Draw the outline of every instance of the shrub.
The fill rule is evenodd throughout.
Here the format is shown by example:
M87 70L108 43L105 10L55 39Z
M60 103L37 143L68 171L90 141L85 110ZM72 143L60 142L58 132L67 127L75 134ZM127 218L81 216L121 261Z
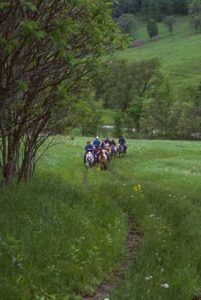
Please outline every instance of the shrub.
M154 19L150 19L147 24L147 31L150 38L152 38L158 35L158 27L156 21Z
M169 32L172 33L173 31L173 25L175 21L173 17L171 16L166 16L163 20L163 22L166 26Z
M201 32L201 0L193 0L190 5L189 8L189 15L191 19L192 29L193 27L194 32L199 33Z
M136 29L136 23L135 18L133 14L123 14L118 18L117 23L122 31L125 33L130 33L132 29Z

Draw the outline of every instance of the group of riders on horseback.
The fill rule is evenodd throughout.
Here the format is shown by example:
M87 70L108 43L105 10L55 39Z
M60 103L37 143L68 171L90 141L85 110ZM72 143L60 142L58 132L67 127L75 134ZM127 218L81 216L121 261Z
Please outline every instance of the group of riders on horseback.
M87 145L85 147L84 162L88 168L94 166L94 165L99 163L101 168L101 170L103 170L107 169L109 161L114 158L115 158L118 152L119 156L123 155L126 153L127 149L126 141L122 135L119 139L119 143L117 146L114 139L110 140L108 137L100 142L98 135L93 142L87 141Z

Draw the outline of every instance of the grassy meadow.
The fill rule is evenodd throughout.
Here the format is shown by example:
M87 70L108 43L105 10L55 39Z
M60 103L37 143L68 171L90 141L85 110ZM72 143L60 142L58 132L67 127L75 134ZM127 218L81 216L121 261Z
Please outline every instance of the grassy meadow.
M36 174L30 183L18 186L0 187L0 285L0 299L9 300L36 299L51 300L81 300L81 295L92 294L103 279L109 280L109 273L118 266L125 253L125 243L127 228L127 212L137 225L143 234L135 257L124 281L119 288L106 295L110 300L152 300L191 300L193 296L201 294L201 197L201 158L201 142L163 141L128 141L128 153L125 158L112 161L107 172L100 172L99 168L93 168L87 172L83 165L83 148L87 138L77 138L73 141L65 137L62 143L49 150L39 163Z

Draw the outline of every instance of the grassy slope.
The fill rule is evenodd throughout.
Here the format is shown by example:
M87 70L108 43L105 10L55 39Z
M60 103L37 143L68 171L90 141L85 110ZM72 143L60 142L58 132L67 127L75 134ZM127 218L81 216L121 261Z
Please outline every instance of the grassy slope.
M132 48L116 53L117 58L127 59L132 62L134 61L156 57L160 59L162 70L173 82L176 88L183 88L184 86L188 86L196 84L201 81L201 34L193 35L190 27L188 17L176 17L176 21L173 34L169 34L165 26L161 23L158 24L159 28L159 34L161 39L158 41L150 41L147 36L146 24L140 21L138 23L138 30L136 35L136 39L144 41L144 45L138 48ZM104 113L105 117L104 120L104 124L114 124L112 111L105 110Z
M125 58L131 61L150 58L157 57L161 60L162 70L169 75L171 79L174 75L174 83L179 84L188 84L186 85L197 83L201 78L201 34L193 35L189 23L188 18L184 17L180 17L176 19L175 28L173 34L169 34L163 24L159 23L159 34L161 39L158 41L151 41L147 39L146 27L144 23L139 22L139 30L137 34L137 39L144 40L145 43L142 47L129 49L122 52L118 53L118 58Z
M5 276L3 295L10 295L6 299L25 299L21 296L30 286L34 286L39 295L54 294L57 299L77 299L75 295L84 290L90 291L105 275L115 264L123 248L122 243L124 239L125 229L124 217L121 209L128 212L142 229L144 236L135 260L127 275L127 279L120 289L112 292L109 298L116 300L128 299L133 300L145 299L182 300L189 300L200 289L201 271L201 223L200 218L201 210L200 191L201 172L200 151L200 143L187 142L137 141L129 141L129 153L125 159L113 161L108 172L104 173L95 168L86 174L82 166L82 150L85 139L80 139L73 142L65 140L63 144L57 146L47 153L41 162L35 179L30 185L21 187L19 191L15 189L3 189L1 193L1 225L2 229L1 252L7 253L4 266L0 271L1 276ZM22 271L13 259L16 255L18 264L24 264ZM134 187L141 184L141 191L137 191ZM160 287L165 283L169 284L169 288ZM65 294L73 295L69 298L64 298ZM84 192L87 187L88 191Z

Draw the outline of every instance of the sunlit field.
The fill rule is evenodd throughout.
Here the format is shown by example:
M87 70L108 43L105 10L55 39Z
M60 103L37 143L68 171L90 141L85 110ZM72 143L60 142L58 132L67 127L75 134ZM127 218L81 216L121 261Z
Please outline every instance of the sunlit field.
M63 143L49 150L40 161L35 177L29 184L11 188L1 187L0 214L1 237L0 242L0 278L1 282L0 299L81 299L81 295L92 294L103 279L107 279L111 271L118 266L125 254L125 243L127 227L127 214L131 217L143 234L135 258L120 287L110 292L109 299L118 300L126 299L135 300L143 299L190 300L194 296L201 293L201 195L201 162L200 158L201 142L141 141L128 141L128 153L126 157L112 161L107 172L101 172L97 166L87 172L83 164L83 149L86 139L76 137L74 141L64 137Z

